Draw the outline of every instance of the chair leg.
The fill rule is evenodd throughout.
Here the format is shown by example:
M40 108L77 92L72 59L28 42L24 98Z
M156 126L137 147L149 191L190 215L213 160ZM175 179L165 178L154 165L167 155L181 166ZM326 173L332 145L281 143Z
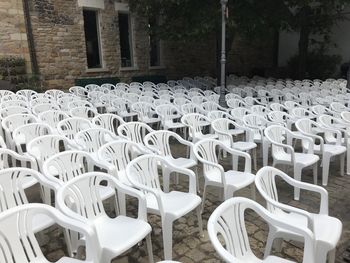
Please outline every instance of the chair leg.
M202 200L201 211L202 214L204 210L206 197L207 187L206 182L204 185Z
M236 171L238 170L238 156L234 154L232 156L232 169Z
M316 162L313 166L313 174L314 184L317 185L317 181L318 177L317 179L318 175L318 162Z
M146 238L147 251L148 253L149 263L153 263L154 261L153 253L152 244L151 237L151 233L147 235Z
M264 255L264 258L268 257L271 253L273 247L273 243L275 238L276 231L273 226L270 226L269 229L269 231L266 243Z
M336 250L334 247L334 249L328 252L328 262L330 263L334 263L335 261Z
M344 172L345 160L345 153L343 154L341 154L340 159L340 175L343 176L344 176Z
M204 237L203 228L202 215L202 211L201 206L198 206L196 209L198 224L200 237Z
M322 171L322 184L323 186L327 186L328 182L329 172L330 160L330 156L328 154L324 154L322 162L323 166Z
M257 171L257 151L255 147L253 150L253 158L254 160L253 159L254 170Z
M345 145L347 146L347 155L346 160L347 158L347 163L346 174L349 175L350 175L350 146L349 144Z
M302 169L298 167L294 166L294 179L300 181L301 181L301 175ZM300 198L300 188L296 187L294 187L294 198L295 200L299 200Z
M254 182L250 185L251 191L252 200L256 200L256 192L255 183Z
M163 220L162 218L162 228L163 238L164 256L165 260L172 260L172 226L173 222L172 221L167 219L168 218L164 218Z
M264 167L268 165L268 157L269 143L265 140L263 139L262 145L263 161L263 165Z
M165 166L163 169L163 184L164 192L167 193L169 192L170 184L170 170L168 170Z
M199 178L198 169L198 165L195 165L194 170L194 171L196 178L196 185L197 193L198 193L202 192L200 191Z

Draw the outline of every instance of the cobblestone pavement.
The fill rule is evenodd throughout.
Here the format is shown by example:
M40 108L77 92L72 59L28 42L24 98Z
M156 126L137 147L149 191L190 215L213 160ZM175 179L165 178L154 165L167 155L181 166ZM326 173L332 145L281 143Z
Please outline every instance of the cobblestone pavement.
M204 237L199 236L195 212L190 213L185 217L175 221L173 231L173 259L182 262L222 262L213 248L208 237L206 229L207 220L216 207L221 203L219 189L209 188L208 198L206 202L203 215ZM343 263L342 256L345 250L350 244L350 206L349 202L350 192L350 176L341 177L339 174L339 166L338 161L332 163L330 170L331 174L329 180L329 184L326 188L329 194L329 205L330 215L339 218L343 223L343 233L337 249L337 257L336 262ZM246 224L250 239L251 246L254 252L258 257L262 257L264 251L267 231L267 225L259 219L257 215L251 212L246 215ZM299 202L293 200L293 189L282 182L279 183L280 200L291 205L306 209L312 212L317 212L319 207L319 197L313 193L301 192L301 198ZM61 230L54 227L41 236L42 247L44 252L49 260L56 260L65 254L63 235ZM163 259L162 237L160 223L160 217L153 215L149 215L149 221L153 228L152 239L155 262L159 261ZM144 242L112 261L113 263L134 262L148 262ZM279 254L275 251L272 253L298 262L302 262L303 250L303 246L299 244L291 242L283 242L282 250ZM303 171L302 181L312 182L312 169ZM236 192L235 196L242 196L250 198L250 189L244 189ZM185 179L180 177L180 185L172 185L173 189L184 189L186 185ZM262 198L257 191L256 201L264 205ZM199 166L198 173L200 176L201 187L203 187L203 179L201 175L201 169ZM319 185L321 177L321 169L320 167L319 172ZM292 170L284 170L291 174ZM227 159L224 166L228 165Z

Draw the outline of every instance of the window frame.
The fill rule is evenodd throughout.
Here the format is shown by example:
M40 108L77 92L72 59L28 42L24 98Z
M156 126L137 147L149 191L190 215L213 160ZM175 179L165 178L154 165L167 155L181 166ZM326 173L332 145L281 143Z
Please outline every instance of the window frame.
M119 41L119 45L120 59L119 58L120 64L120 70L136 69L137 67L136 59L135 54L134 38L135 40L134 33L134 24L133 17L130 11L129 10L121 9L122 10L117 10L118 20ZM120 14L129 16L128 17L129 37L129 44L131 66L123 66L122 62L121 47L120 29L119 16Z
M97 31L98 49L100 61L100 67L89 67L88 63L87 54L87 50L86 53L86 58L87 62L86 64L86 68L88 71L92 71L97 70L95 71L104 70L105 68L104 61L102 44L101 29L101 14L100 9L93 8L87 7L83 7L83 17L84 15L84 11L94 11L96 15L96 27ZM86 45L85 25L85 20L84 22L84 27L85 45Z

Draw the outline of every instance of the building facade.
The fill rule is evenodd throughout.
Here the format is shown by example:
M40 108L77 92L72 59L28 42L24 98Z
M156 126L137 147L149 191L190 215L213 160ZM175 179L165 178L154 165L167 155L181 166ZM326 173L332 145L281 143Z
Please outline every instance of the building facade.
M130 12L127 2L115 0L0 0L0 57L9 55L20 56L26 59L28 72L34 69L38 71L43 81L45 88L55 88L66 89L75 84L77 79L116 77L122 81L130 81L133 76L164 76L169 79L200 75L216 76L216 47L215 38L208 37L207 41L200 41L188 43L179 43L163 41L149 35L148 27L152 26L153 21L148 21ZM256 65L251 58L261 53L261 49L257 48L258 52L251 52L237 46L231 50L240 54L230 56L237 62L237 67L231 65L232 71L243 72ZM268 55L264 58L252 59L263 65L272 64Z

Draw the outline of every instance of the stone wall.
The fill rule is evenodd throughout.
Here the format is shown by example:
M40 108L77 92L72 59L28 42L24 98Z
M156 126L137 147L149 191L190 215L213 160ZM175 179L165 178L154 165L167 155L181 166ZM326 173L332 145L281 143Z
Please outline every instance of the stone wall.
M50 88L66 88L74 84L74 79L93 77L118 77L123 81L129 81L133 76L156 75L166 75L171 78L176 78L187 76L208 74L212 76L215 72L215 52L211 46L211 42L191 43L181 44L162 42L162 67L149 68L149 41L146 21L134 14L131 15L132 19L135 67L126 69L121 68L119 41L118 13L115 9L113 1L104 1L104 8L99 10L100 14L100 25L101 45L104 68L96 70L87 70L83 17L83 8L78 6L78 0L33 0L33 8L31 15L35 42L40 72L44 79L45 87Z
M98 0L30 0L31 8L31 17L35 46L40 74L43 79L45 88L55 88L66 89L75 84L74 80L79 78L112 77L117 77L124 81L130 81L133 76L156 75L164 75L171 79L181 78L185 76L209 75L216 76L216 42L210 35L206 41L179 43L163 41L161 51L161 67L150 68L149 45L149 38L147 30L147 21L132 14L134 68L121 68L119 36L118 13L114 1ZM20 53L29 61L28 46L25 32L24 19L21 0L0 0L0 24L1 28L0 43L0 53ZM85 44L83 10L82 3L94 3L98 3L101 44L103 68L95 70L87 69L86 48ZM237 39L228 60L234 63L229 63L228 71L245 74L255 67L270 65L272 55L269 48L269 43L248 48L244 41Z
M30 62L30 58L24 17L23 6L22 0L0 0L0 56L18 56L24 58L27 62L27 71L30 72L31 71Z

